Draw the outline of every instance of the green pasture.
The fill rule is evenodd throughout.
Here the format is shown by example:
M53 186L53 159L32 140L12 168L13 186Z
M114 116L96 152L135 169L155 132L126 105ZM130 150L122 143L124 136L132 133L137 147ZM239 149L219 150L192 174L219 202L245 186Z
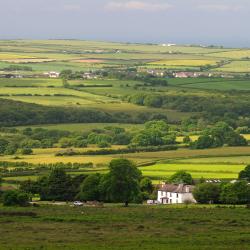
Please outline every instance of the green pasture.
M98 249L103 250L127 250L138 249L149 250L153 249L162 250L170 250L174 249L189 250L211 249L220 250L250 249L249 244L250 225L249 216L249 211L243 207L236 207L233 209L227 206L221 207L216 206L194 205L187 207L182 205L176 206L158 206L132 205L128 208L124 208L121 204L111 205L105 204L103 208L93 207L70 207L71 204L62 203L62 205L41 205L36 208L12 208L0 207L0 250L46 249L51 250L59 249L64 250L76 250L83 249L94 250Z
M158 179L162 179L167 178L176 172L180 170L183 170L189 172L193 177L194 178L202 178L200 177L209 178L215 178L222 179L233 178L237 178L239 172L244 169L245 165L241 165L219 164L190 164L186 163L180 164L175 163L173 164L158 164L146 167L142 167L141 169L144 176L147 176L151 178Z
M202 164L238 164L243 165L250 164L250 153L249 151L249 155L243 156L233 156L211 157L207 157L197 158L187 159L177 160L178 163L197 164L201 163Z
M194 89L198 89L219 90L224 91L233 90L250 90L250 80L248 79L236 79L216 78L194 78L180 79L176 78L178 79L169 79L168 81L171 86L173 86Z

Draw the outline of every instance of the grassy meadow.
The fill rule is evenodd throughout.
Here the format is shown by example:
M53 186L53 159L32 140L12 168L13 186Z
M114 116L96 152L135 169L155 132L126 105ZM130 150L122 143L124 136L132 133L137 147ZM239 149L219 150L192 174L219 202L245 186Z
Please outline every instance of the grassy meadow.
M238 249L250 250L249 243L250 226L249 213L249 209L242 207L218 207L193 205L187 208L184 206L132 206L128 208L124 208L119 205L106 205L102 208L89 207L73 208L68 205L54 206L42 205L37 208L8 208L0 207L0 221L1 225L0 230L0 250L46 249L51 250L57 249L68 250L87 249L91 250L100 249L124 250L141 249L157 249L161 250L174 249L188 250L209 249L233 250Z

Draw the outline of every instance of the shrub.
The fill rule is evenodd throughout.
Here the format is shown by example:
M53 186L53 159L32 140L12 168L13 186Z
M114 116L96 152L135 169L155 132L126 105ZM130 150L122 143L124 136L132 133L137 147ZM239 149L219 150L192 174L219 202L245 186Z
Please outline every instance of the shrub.
M179 184L187 184L191 185L193 182L193 180L191 174L188 173L182 170L181 170L177 172L171 176L168 180L170 183Z
M27 206L29 203L30 198L29 195L23 192L15 190L11 190L4 193L3 198L3 202L4 206Z
M26 155L31 155L33 152L34 151L30 148L25 148L21 149L21 154Z
M194 190L193 192L194 198L195 198L197 202L202 203L208 204L209 203L217 203L219 202L220 192L221 190L219 185L211 183L202 183L198 185L197 185Z

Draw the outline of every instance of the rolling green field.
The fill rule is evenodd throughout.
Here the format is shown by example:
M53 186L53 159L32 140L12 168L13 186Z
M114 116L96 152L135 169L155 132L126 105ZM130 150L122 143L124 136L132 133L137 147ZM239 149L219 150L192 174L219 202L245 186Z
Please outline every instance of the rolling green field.
M22 66L27 66L27 64L32 67L33 71L40 72L52 70L55 71L60 71L64 69L81 70L98 69L108 67L120 67L126 65L135 65L146 67L158 68L160 66L170 68L187 69L187 67L195 68L204 65L213 65L217 62L223 59L232 60L245 58L249 56L249 49L231 49L223 48L179 45L173 46L167 46L159 44L134 44L130 43L124 44L120 43L71 40L35 40L31 41L25 40L0 41L0 66L7 66L13 64L18 64Z
M74 40L49 40L45 41L37 40L17 40L13 41L0 41L0 73L10 73L5 67L12 66L29 66L33 70L11 72L30 76L35 73L36 77L15 79L0 78L0 98L8 99L47 106L83 108L103 111L113 115L131 114L133 119L138 123L144 123L144 115L165 115L171 128L179 126L181 122L195 115L200 115L200 112L182 112L173 105L165 106L158 108L133 104L129 98L134 95L158 95L164 97L218 98L226 101L230 98L236 102L240 99L247 100L250 87L250 79L245 75L234 79L219 77L222 71L248 73L248 62L249 49L231 49L215 47L189 46L171 46L155 44L127 44L107 42L80 41ZM237 174L249 160L250 151L249 147L227 148L200 150L181 149L173 151L154 152L112 155L93 156L89 155L79 156L56 157L55 153L61 149L34 149L34 154L16 159L12 156L0 156L0 161L24 161L36 164L40 163L73 162L92 162L96 168L87 170L93 173L107 171L103 166L98 169L97 165L102 164L106 167L112 158L125 157L134 161L138 164L149 163L150 166L142 168L143 174L157 180L167 177L176 171L185 168L191 172L195 178L235 178ZM215 74L214 77L188 78L183 79L173 78L167 78L168 86L148 85L138 80L121 80L117 77L111 76L93 80L68 80L69 86L64 86L62 79L51 79L41 78L41 74L48 71L60 71L66 69L77 71L88 71L98 69L108 70L116 69L120 70L129 67L141 70L160 68L172 70L176 68L183 70L189 67L199 71L200 67L206 65L214 66L204 72ZM116 124L98 123L80 124L55 124L28 126L33 128L40 127L49 129L68 130L72 132L87 132L94 128L101 129L109 125L121 127L133 133L143 128L142 124ZM178 136L177 141L181 143L184 137ZM196 140L198 136L191 136L192 140ZM27 178L20 175L21 180ZM182 107L181 111L185 111L185 107ZM249 140L249 135L244 135ZM235 94L232 90L238 90ZM157 162L156 166L151 164Z
M188 79L170 79L168 83L172 86L186 88L214 90L219 90L223 91L232 90L245 90L249 91L250 89L250 80L248 79L242 79L238 80L232 79L214 78L210 78L200 79L198 78L190 79L186 78Z
M38 208L8 208L0 207L0 250L46 249L51 250L57 249L68 250L86 249L91 250L101 249L124 250L140 249L147 250L151 249L164 250L180 249L182 250L219 249L221 250L250 249L249 244L250 229L249 210L243 207L237 207L233 209L229 207L210 207L195 205L189 207L181 206L132 206L128 208L121 207L121 205L106 206L102 208L89 207L73 208L68 205L56 206L49 206L43 205Z

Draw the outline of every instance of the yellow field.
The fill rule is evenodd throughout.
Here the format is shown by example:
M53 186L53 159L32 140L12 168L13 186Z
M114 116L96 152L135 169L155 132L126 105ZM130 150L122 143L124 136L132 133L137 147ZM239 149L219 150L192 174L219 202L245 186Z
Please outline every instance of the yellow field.
M243 73L250 72L250 61L234 61L229 64L227 64L222 67L216 69L217 71L230 72L239 73Z
M199 66L210 65L214 65L216 64L216 60L211 60L193 59L186 59L182 60L162 60L149 63L148 64L152 65L156 65L173 66Z
M36 164L41 163L48 163L65 162L63 163L73 162L86 163L91 162L95 164L100 164L98 163L107 164L113 159L116 158L125 157L137 163L145 163L154 161L174 161L180 159L186 159L202 157L211 157L234 156L250 156L250 147L223 147L225 148L220 148L201 150L179 149L175 151L151 152L146 152L136 153L111 155L97 156L91 156L87 155L81 156L73 156L55 157L55 153L61 149L42 149L34 150L34 155L20 156L20 159L16 160L11 156L1 156L0 161L4 161L21 162L23 161ZM86 150L85 148L81 150Z
M245 50L241 49L243 50L233 50L224 52L212 53L208 55L210 56L221 57L225 58L240 59L248 57L250 57L250 50L244 49Z
M0 60L6 60L21 59L29 59L27 58L31 59L35 59L35 57L31 56L24 55L20 54L4 53L0 53Z

